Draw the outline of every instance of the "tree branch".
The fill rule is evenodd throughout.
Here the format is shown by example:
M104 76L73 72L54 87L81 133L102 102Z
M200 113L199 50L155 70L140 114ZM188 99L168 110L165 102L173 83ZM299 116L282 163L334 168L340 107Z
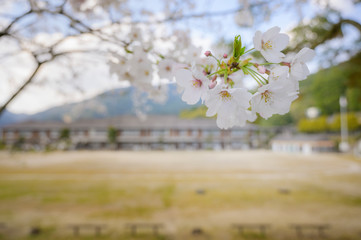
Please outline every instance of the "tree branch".
M340 20L341 25L342 23L346 23L352 25L359 30L360 34L361 32L361 24L353 20L349 19L344 19Z
M30 10L19 16L14 19L5 29L0 32L0 37L5 36L3 35L8 35L8 32L13 25L20 20L26 16L34 12L33 11L31 8Z
M15 93L11 95L11 96L6 102L6 103L1 106L0 111L0 117L7 107L20 92L24 90L25 87L31 83L39 71L42 65L46 63L50 62L56 58L60 56L63 56L68 54L81 53L89 52L90 51L80 50L77 51L75 50L71 51L67 51L65 52L53 53L50 59L44 61L40 61L38 60L36 55L34 55L35 60L36 58L37 64L37 65L30 77L25 81Z
M9 98L3 106L1 106L0 111L0 116L1 116L3 112L4 112L6 108L13 100L26 86L30 84L38 72L43 63L38 63L35 69L31 75L28 79L28 80L24 82L22 86Z

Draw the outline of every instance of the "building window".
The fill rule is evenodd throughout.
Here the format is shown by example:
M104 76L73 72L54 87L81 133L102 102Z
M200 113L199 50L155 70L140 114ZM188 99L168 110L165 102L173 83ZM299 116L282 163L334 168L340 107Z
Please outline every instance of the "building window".
M246 132L244 131L238 130L235 130L231 131L231 136L240 137L245 136Z
M39 131L39 135L41 139L46 139L47 137L47 135L45 131L41 131L40 133Z
M152 130L150 134L152 135L150 136L153 136L158 137L163 136L163 131L159 130Z
M212 132L211 130L211 135L215 137L217 137L221 136L221 131L219 130L213 130Z
M148 136L149 134L148 130L143 129L140 131L140 135L143 136Z
M85 137L86 135L85 131L78 130L80 131L75 131L71 134L74 136L79 137Z
M139 131L131 130L125 130L122 132L122 136L139 136L140 134L140 132Z
M28 139L32 138L32 132L28 131L22 131L24 132L20 132L20 136L25 137L23 138Z
M10 131L6 132L6 138L13 139L11 138L15 138L15 133L13 131Z
M105 131L99 130L95 132L97 138L98 137L107 137L107 132Z
M59 131L55 130L51 130L53 131L50 131L50 138L55 139L57 139L59 136Z
M170 131L170 135L173 136L179 136L179 130L173 129L171 130Z
M179 136L187 136L187 131L185 130L180 130L179 132Z
M212 132L208 130L203 130L202 135L203 136L205 137L212 136Z

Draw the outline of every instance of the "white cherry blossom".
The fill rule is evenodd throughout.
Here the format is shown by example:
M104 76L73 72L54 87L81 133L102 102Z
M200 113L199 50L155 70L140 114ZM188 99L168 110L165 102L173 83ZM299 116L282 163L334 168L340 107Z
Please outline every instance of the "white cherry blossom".
M288 77L289 71L289 67L285 66L277 66L273 68L272 68L270 72L269 77L268 79L270 83L273 82L279 81L280 80L284 80Z
M164 78L170 80L172 80L174 75L174 61L170 59L164 59L159 62L158 67L159 72L158 73L160 78Z
M142 67L142 66L151 64L153 63L149 60L148 53L144 51L142 47L138 46L136 46L133 50L132 58L130 59L130 63L129 63L134 69L134 71L136 71Z
M243 81L245 77L243 71L237 71L228 76L228 84L232 86L234 88L243 88L244 86L244 85Z
M210 80L200 71L193 67L192 70L186 69L180 69L176 71L175 75L176 81L179 86L184 89L183 95L182 96L182 100L186 102L188 104L196 104L201 98L203 102L204 101L206 97L208 89L208 85L210 84Z
M111 59L108 61L109 69L110 74L114 74L119 77L123 75L130 70L130 67L128 59L120 55L115 53L116 54L113 54ZM120 80L122 80L121 78Z
M131 41L142 41L142 33L140 29L141 28L136 27L132 27L129 33L129 37Z
M292 78L299 81L302 80L306 79L310 72L305 62L312 60L315 55L315 51L308 48L304 48L300 50L300 52L295 55L291 63L290 64L290 74Z
M187 62L191 63L200 61L202 54L202 48L200 47L198 47L191 45L187 50L186 52Z
M294 79L289 77L289 67L285 66L277 66L273 68L272 68L269 75L268 79L269 83L275 82L279 82L283 84L287 83L288 87L291 89L293 89L293 92L297 92L299 89L299 83L298 81Z
M201 52L201 48L190 45L184 47L182 41L176 43L172 57L167 57L161 60L155 65L159 57L155 57L153 50L136 45L129 47L130 53L126 53L125 56L114 54L110 64L110 72L116 74L123 79L127 79L140 90L147 92L150 98L160 101L165 101L164 95L158 99L154 97L165 90L156 88L150 91L156 80L163 81L175 79L177 84L177 90L182 96L182 100L189 104L195 104L201 100L208 109L206 113L208 117L217 115L216 123L219 128L226 129L235 126L244 126L247 121L251 122L257 119L257 114L266 119L275 114L284 114L289 112L291 104L298 97L299 81L305 79L310 72L305 63L314 57L314 51L307 48L302 49L298 54L286 57L281 51L285 48L289 40L288 36L280 32L280 28L274 27L263 33L258 31L253 38L254 44L254 49L245 49L240 40L240 36L236 36L234 41L233 54L224 49L216 54L217 50ZM246 75L256 81L259 86L257 92L253 94L245 88L244 80ZM255 49L259 50L265 59L271 63L260 64L247 54ZM177 62L172 61L177 58Z
M210 90L206 100L205 104L208 108L206 115L209 117L217 114L217 118L216 122L218 127L222 129L226 129L235 126L244 126L247 120L254 120L250 112L247 110L250 106L249 102L252 96L253 95L246 90L248 89L240 88L225 89L222 84L218 84L214 89Z
M287 44L288 46L289 39L288 35L282 33L278 33L280 32L280 28L278 27L274 27L263 33L263 34L259 31L256 32L254 38L253 37L254 48L259 51L260 51L262 55L268 62L277 63L281 62L283 57L285 56L281 51L286 48Z
M153 86L148 93L148 97L154 101L154 102L158 103L163 104L166 102L167 98L168 85L166 84L160 84L157 86Z
M259 88L257 92L252 96L251 103L252 111L259 113L261 117L267 119L274 114L278 114L282 115L288 113L291 104L297 97L298 92L295 90L293 85L285 80L282 81L272 82Z
M144 91L147 91L147 88L151 88L152 86L153 72L153 68L152 64L148 63L141 63L140 65L139 63L138 69L137 71L133 71L131 72L131 76L134 76L132 81L133 85L139 88Z

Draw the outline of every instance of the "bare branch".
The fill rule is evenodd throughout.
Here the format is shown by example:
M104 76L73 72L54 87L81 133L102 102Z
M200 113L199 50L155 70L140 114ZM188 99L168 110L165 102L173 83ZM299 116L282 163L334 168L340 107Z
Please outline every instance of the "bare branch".
M31 83L36 75L40 69L40 68L42 65L42 63L38 63L35 69L31 75L15 93L7 100L3 106L1 106L0 111L0 116L1 116L3 112L4 112L6 108L13 100L25 87Z
M57 54L52 54L51 58L48 59L43 61L39 61L37 57L37 55L33 54L33 55L37 62L37 66L27 80L20 86L16 92L12 94L10 98L1 106L0 111L0 117L5 110L9 104L13 101L15 97L27 87L32 82L42 66L46 63L53 61L54 59L58 57L76 53L81 53L92 52L95 50L79 50L77 51L73 50L75 51L70 51L55 53Z
M9 31L14 24L23 18L31 14L32 12L33 14L33 10L31 8L30 10L26 12L20 16L14 19L5 29L0 32L0 37L5 36L3 35L8 35L9 33Z
M353 20L349 19L343 19L339 22L342 24L344 23L349 24L353 26L359 30L359 31L361 35L361 24Z

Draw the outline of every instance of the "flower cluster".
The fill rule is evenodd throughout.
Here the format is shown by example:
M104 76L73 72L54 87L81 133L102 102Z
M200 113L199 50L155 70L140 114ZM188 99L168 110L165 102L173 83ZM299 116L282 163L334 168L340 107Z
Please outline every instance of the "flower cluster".
M247 121L253 122L257 117L257 114L266 119L270 117L274 114L284 114L289 112L291 103L298 97L299 89L299 81L306 79L310 72L305 63L311 60L315 55L314 51L308 48L304 48L293 57L287 57L282 51L287 47L289 40L288 34L280 33L280 27L274 27L263 33L257 30L253 39L254 48L247 50L242 45L240 36L236 36L234 42L232 55L224 54L219 57L215 54L209 51L205 52L206 59L192 64L182 66L173 71L177 83L183 90L182 100L190 104L195 104L201 100L208 108L206 115L211 116L217 115L217 127L225 129L235 126L244 126ZM243 81L248 75L257 82L258 88L252 93L244 87ZM253 51L259 51L266 61L259 63L253 62L252 57L246 55Z
M146 113L149 111L148 100L158 103L164 104L168 97L168 83L174 82L174 73L175 69L181 68L192 62L198 62L202 54L202 48L194 46L190 40L189 33L181 30L175 30L169 33L165 30L165 26L157 25L158 30L142 24L138 24L130 27L124 27L120 26L118 30L123 34L115 36L118 42L121 38L123 46L115 46L111 45L112 49L108 52L107 57L110 75L114 75L118 80L134 87L133 97L134 109L137 116L141 118L146 117Z

